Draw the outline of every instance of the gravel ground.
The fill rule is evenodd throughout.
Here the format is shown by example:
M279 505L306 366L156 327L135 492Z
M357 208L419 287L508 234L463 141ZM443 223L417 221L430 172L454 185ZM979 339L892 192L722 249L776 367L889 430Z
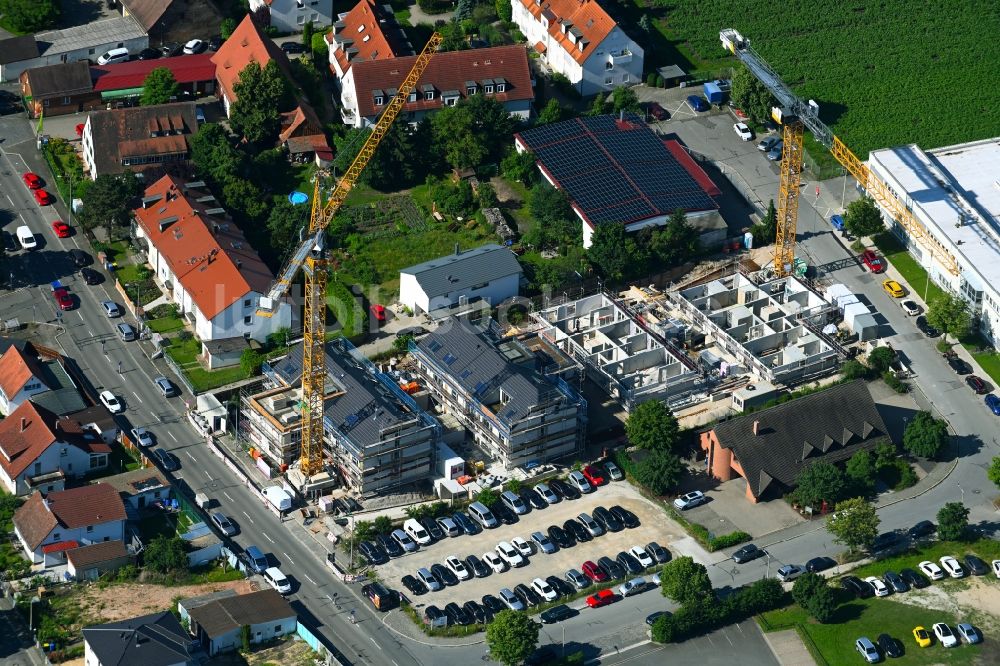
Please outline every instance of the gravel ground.
M447 538L377 567L380 577L389 585L410 596L400 582L402 576L443 561L449 554L464 558L473 553L481 558L483 553L493 549L501 541L509 541L516 535L530 541L530 533L537 531L547 532L549 526L562 523L582 512L591 513L594 507L618 504L634 512L640 520L640 527L615 533L607 533L588 542L548 555L537 553L530 557L528 565L485 577L460 581L458 585L413 598L414 606L420 608L428 604L434 604L441 608L452 600L461 604L469 600L479 600L485 593L496 594L501 587L512 588L519 583L529 585L534 578L555 575L562 577L569 568L578 568L587 560L597 561L602 555L614 558L618 552L654 541L671 550L672 541L686 536L673 522L667 519L662 508L644 498L627 482L614 482L574 501L564 500L543 510L532 510L513 525L504 525L478 534Z

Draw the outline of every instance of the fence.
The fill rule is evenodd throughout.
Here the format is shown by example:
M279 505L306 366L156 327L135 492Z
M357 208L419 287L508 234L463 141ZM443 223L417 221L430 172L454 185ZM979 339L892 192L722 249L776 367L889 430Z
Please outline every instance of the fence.
M188 379L184 372L170 356L164 351L163 358L179 380L193 397L199 394L198 393Z
M341 659L342 655L337 651L326 647L315 634L313 634L301 621L297 623L296 634L304 640L309 647L320 655L324 659L326 664L333 666L344 666L347 662Z

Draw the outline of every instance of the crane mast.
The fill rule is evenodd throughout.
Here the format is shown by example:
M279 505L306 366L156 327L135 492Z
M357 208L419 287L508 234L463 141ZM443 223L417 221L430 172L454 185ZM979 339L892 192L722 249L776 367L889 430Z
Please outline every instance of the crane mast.
M772 117L783 126L783 145L779 190L777 230L774 254L774 270L779 277L787 274L794 259L795 236L799 189L802 167L802 151L803 129L808 128L818 142L827 148L835 158L906 232L908 236L937 258L952 275L958 275L960 271L957 261L951 253L935 239L902 201L818 118L818 106L806 102L797 97L765 60L751 48L750 43L736 29L720 30L720 40L724 48L733 53L768 90L779 104L772 111Z
M287 292L298 271L302 267L305 277L303 325L303 351L302 386L303 395L300 470L307 478L323 470L323 409L326 376L325 363L325 341L326 289L328 273L328 258L326 250L325 229L339 210L414 89L444 37L435 32L430 38L349 167L342 176L329 196L323 201L322 182L327 174L318 173L315 180L308 234L278 275L267 296L262 297L258 315L272 317L276 304Z

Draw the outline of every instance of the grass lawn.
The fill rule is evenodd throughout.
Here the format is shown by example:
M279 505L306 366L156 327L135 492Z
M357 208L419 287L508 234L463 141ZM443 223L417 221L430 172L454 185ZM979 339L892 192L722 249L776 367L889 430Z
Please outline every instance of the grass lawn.
M933 282L929 280L926 270L920 266L914 258L898 240L888 232L882 232L873 238L879 250L901 275L915 294L922 298L926 292L928 302L944 294L943 290Z
M163 317L155 319L147 320L146 324L152 331L159 333L167 333L183 329L184 325L183 320L179 317Z
M166 352L180 367L196 391L200 392L213 389L245 378L245 374L239 365L211 371L203 369L197 360L201 350L201 344L193 338L181 342L176 338L170 338L171 344L165 348Z
M987 539L981 539L973 542L956 542L940 541L932 542L925 547L889 557L853 570L850 574L863 577L874 575L881 576L888 570L898 571L907 567L915 569L918 563L924 560L938 561L943 555L951 555L960 558L967 553L975 553L988 562L994 559L1000 559L1000 542ZM951 579L933 583L935 584L949 584Z
M182 367L193 363L197 363L197 357L200 352L200 345L198 341L192 338L182 341L175 337L170 339L170 345L165 348L167 353L176 363Z
M161 535L169 537L174 537L177 533L177 522L178 514L173 514L165 512L145 516L141 519L138 524L140 536L143 542L147 544L156 537Z

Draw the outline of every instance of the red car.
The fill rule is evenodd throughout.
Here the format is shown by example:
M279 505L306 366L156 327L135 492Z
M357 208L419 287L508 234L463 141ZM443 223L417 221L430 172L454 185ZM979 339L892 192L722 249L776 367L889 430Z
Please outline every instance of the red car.
M607 574L593 561L585 561L582 565L581 569L585 576L586 576L594 582L605 582L608 578Z
M52 228L56 236L60 238L68 238L71 234L71 227L63 221L57 220L52 222Z
M611 589L604 589L586 598L586 605L592 608L596 608L610 604L616 601L617 597Z
M42 189L35 189L33 192L37 203L41 206L46 206L51 205L54 200L51 194L46 191Z
M861 259L865 266L873 273L881 273L886 269L883 261L877 255L874 251L869 249L864 251L861 256Z
M23 174L22 179L28 188L34 190L40 189L43 186L41 178L36 174L31 172L27 172Z
M61 310L69 310L73 308L73 300L65 287L59 287L61 288L54 289L52 293L58 305Z
M651 116L658 121L663 121L669 118L668 112L660 105L656 102L651 102L648 106L648 111Z
M599 470L590 464L582 469L582 473L587 480L596 487L604 484L604 479Z
M372 304L370 307L371 314L376 321L383 324L386 320L385 307L380 304Z

